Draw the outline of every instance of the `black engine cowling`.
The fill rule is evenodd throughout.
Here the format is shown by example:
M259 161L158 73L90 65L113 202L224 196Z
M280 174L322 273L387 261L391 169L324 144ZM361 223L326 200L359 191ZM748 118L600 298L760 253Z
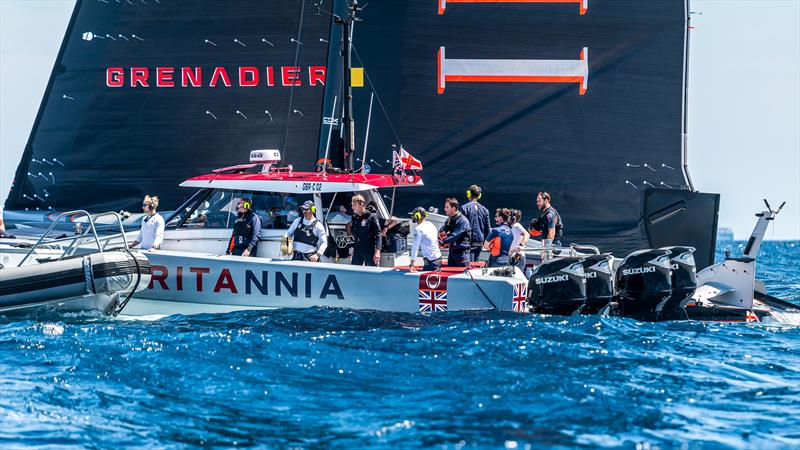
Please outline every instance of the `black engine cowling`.
M617 292L617 301L621 315L642 320L654 321L660 319L660 307L672 294L672 274L670 256L671 251L662 249L647 249L634 252L627 256L618 268L615 277Z
M581 257L565 257L544 262L534 270L528 285L528 310L531 312L558 315L570 315L579 311L586 301L586 281Z
M611 261L612 257L609 255L591 255L584 258L582 263L586 279L586 294L587 298L585 306L581 311L582 314L597 314L607 305L612 301L613 295L613 278L611 266Z
M675 320L686 319L687 315L685 311L686 304L691 296L697 288L696 266L694 256L695 248L686 246L663 247L663 249L669 251L672 273L672 293L661 309L659 318L665 320Z

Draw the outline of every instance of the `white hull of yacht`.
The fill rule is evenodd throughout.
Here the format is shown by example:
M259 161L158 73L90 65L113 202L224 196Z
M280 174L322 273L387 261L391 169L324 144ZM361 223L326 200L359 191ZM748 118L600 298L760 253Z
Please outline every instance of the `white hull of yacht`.
M272 308L304 308L317 306L404 312L435 312L479 309L522 310L528 281L520 271L515 271L512 276L495 276L492 269L475 269L468 272L412 272L395 268L373 267L359 267L341 264L277 260L265 258L248 258L168 251L146 252L152 268L152 275L149 287L138 293L125 310L125 315L182 314Z

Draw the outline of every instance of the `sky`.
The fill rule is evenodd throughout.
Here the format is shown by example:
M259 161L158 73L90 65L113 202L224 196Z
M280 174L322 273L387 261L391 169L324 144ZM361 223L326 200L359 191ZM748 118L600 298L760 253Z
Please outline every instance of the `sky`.
M754 213L763 209L762 198L767 198L774 207L786 200L787 205L766 235L771 239L800 239L800 0L692 0L691 4L693 29L690 35L688 152L689 172L695 188L701 192L721 193L719 225L733 228L736 239L746 239L755 224ZM74 4L75 0L0 0L0 205L4 202L40 103Z

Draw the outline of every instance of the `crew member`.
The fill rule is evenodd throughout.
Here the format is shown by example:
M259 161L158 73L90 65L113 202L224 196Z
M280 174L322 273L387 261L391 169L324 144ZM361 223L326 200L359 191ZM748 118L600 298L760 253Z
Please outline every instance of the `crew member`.
M132 248L137 246L144 250L155 249L159 249L164 237L165 222L163 218L157 211L159 200L157 196L152 196L146 195L143 200L142 209L145 215L141 223L140 230L135 240L128 246Z
M423 271L440 271L442 255L438 243L438 233L435 225L427 220L427 213L424 208L416 207L412 213L412 219L416 224L415 231L415 235L412 247L410 269L412 272L416 272L415 261L419 249L422 253L424 264L422 268Z
M508 224L510 213L508 209L504 208L498 208L495 215L495 219L497 226L491 229L482 247L490 252L490 257L488 263L488 267L499 267L509 265L509 253L513 240L513 234Z
M455 267L468 267L470 260L469 253L471 245L471 230L469 222L459 210L459 203L457 199L453 198L449 198L445 200L444 210L448 219L440 230L439 239L440 246L449 245L448 266Z
M563 233L563 222L559 214L554 207L552 207L550 202L551 198L549 193L545 192L539 192L536 200L538 209L540 210L540 215L530 223L530 227L533 231L535 236L540 233L543 240L551 240L554 246L561 246L560 240Z
M242 198L238 201L237 208L237 219L234 224L233 231L226 254L248 257L249 256L255 256L257 252L257 246L260 239L261 223L259 216L252 211L252 203L250 199Z
M469 202L461 207L461 213L465 216L469 223L471 230L471 240L470 257L471 261L475 262L479 261L480 256L482 249L482 244L485 240L491 228L489 218L489 213L488 209L478 202L482 195L482 191L479 185L471 185L466 192Z
M318 221L315 216L316 208L313 201L308 200L299 207L303 217L295 219L284 236L285 239L293 235L294 239L294 243L293 260L298 260L314 262L319 261L327 246L327 236L323 224Z
M530 234L520 223L522 216L522 212L519 210L510 210L510 222L513 239L510 254L511 264L517 266L525 273L526 258L524 252L524 248L530 238Z
M0 208L0 239L11 239L15 238L15 236L6 232L5 226L3 220L3 211L1 207Z
M358 265L377 266L380 262L382 236L377 214L373 213L366 209L366 204L363 196L357 194L352 197L351 203L353 214L349 229L354 239L353 252L351 262L352 265Z

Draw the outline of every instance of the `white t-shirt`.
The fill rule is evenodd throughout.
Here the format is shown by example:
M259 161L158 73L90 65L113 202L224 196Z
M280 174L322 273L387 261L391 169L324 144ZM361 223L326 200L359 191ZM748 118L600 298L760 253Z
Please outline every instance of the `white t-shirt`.
M164 218L159 214L157 213L152 216L146 216L142 221L139 234L135 240L139 242L139 248L146 250L153 248L158 248L162 243L164 235L165 223Z
M438 243L438 231L435 225L431 222L426 220L419 224L415 228L415 234L411 254L412 262L417 256L417 252L421 249L422 256L429 260L435 260L441 258L441 252Z
M312 246L295 240L293 243L294 250L303 253L309 253L316 252L320 254L323 254L327 246L327 237L324 226L317 219L313 232L317 239L317 247ZM315 219L309 220L301 217L294 220L292 224L284 236L293 236L302 219L304 226L310 225Z
M511 227L511 229L513 236L513 240L510 249L514 250L519 247L522 241L525 230L526 231L524 227L518 222Z

